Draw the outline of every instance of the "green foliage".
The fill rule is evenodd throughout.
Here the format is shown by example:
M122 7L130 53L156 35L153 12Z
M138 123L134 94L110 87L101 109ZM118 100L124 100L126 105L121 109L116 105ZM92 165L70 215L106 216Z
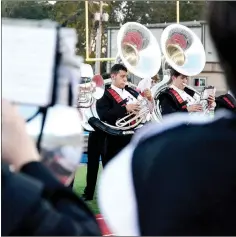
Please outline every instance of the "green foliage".
M52 13L51 19L56 21L62 24L66 22L66 26L69 27L75 28L78 33L77 53L85 57L85 7L84 2L79 1L67 2L62 1L58 1L55 5L54 3L53 11L53 15ZM91 17L90 13L88 17Z
M19 18L31 19L35 19L42 20L40 19L50 18L51 13L53 9L53 5L47 3L47 2L27 1L2 1L2 7L1 9L2 17Z
M116 8L124 14L123 22L135 21L144 24L149 24L169 22L176 22L176 1L127 1L127 4L121 4ZM203 20L205 17L206 1L180 1L180 21L184 21Z
M45 1L16 1L2 0L2 17L22 18L33 19L44 19L46 18L54 20L62 24L64 23L68 27L72 27L76 29L78 33L77 53L85 57L86 46L85 41L85 1L58 1L53 5ZM107 37L106 30L108 26L116 26L122 23L132 21L139 22L143 24L147 24L170 22L176 22L176 1L128 1L124 2L120 1L106 1L107 5L103 7L103 11L109 13L109 23L103 22L102 47L106 49L107 43ZM180 1L180 21L204 20L206 6L206 1ZM89 52L91 58L95 57L94 47L95 43L95 38L97 27L93 19L94 13L99 11L99 4L95 4L93 1L89 1L89 37L90 35L89 43L90 47ZM106 52L100 56L106 57Z

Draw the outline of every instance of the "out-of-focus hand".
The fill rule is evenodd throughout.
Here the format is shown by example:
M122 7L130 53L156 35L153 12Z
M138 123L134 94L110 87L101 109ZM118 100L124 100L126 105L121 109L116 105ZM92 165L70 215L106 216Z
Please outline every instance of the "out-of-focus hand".
M214 105L215 101L215 96L211 95L209 95L208 99L208 103L210 107Z
M201 112L203 109L201 104L194 104L187 107L188 112Z
M152 100L152 96L151 91L150 89L145 89L143 92L144 97L148 99L148 100Z
M34 142L27 133L26 126L24 119L20 116L15 106L5 100L2 100L2 159L7 163L13 166L14 170L19 170L23 165L32 161L39 161L40 157Z

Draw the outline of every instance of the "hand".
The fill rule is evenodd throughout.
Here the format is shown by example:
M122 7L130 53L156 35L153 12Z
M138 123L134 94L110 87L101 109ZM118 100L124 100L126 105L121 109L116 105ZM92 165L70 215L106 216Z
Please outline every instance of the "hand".
M188 112L201 112L202 110L202 105L200 104L194 104L187 107Z
M211 95L209 95L208 100L208 102L209 106L213 105L215 102L215 96Z
M145 89L143 92L144 97L148 99L148 100L152 100L152 95L150 89Z
M135 113L139 111L140 111L140 106L137 104L130 104L126 105L126 108L127 112L135 112Z
M19 170L23 165L32 161L39 161L39 155L34 142L27 133L24 119L18 114L17 108L5 100L2 100L2 159L7 163L13 166L14 170Z

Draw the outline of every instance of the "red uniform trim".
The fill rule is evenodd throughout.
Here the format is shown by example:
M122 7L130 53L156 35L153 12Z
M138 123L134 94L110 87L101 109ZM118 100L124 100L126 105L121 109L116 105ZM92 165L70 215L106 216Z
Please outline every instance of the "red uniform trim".
M229 99L225 96L224 95L223 100L227 101L226 102L231 108L235 108L235 107Z
M123 100L119 94L114 90L110 88L111 89L107 89L107 90L116 101L118 104L122 102ZM125 104L121 105L124 106L125 106Z
M182 105L184 102L184 101L177 91L173 90L175 89L171 89L169 90L171 94L175 96L175 97L179 103L181 106L182 104L181 108L183 109L186 109L187 107L187 105Z

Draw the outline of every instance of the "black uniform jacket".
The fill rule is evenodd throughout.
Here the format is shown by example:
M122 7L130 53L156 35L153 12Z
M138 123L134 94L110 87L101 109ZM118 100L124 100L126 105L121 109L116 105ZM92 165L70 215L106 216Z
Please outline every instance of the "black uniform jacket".
M102 121L106 122L112 125L115 125L116 121L121 118L125 117L127 115L127 111L125 106L124 105L126 104L126 100L124 100L119 103L118 103L108 91L110 88L106 88L105 92L102 98L98 100L96 106L98 115ZM133 89L127 86L126 85L125 90L126 90L136 98L138 97L139 93Z
M187 108L182 108L184 107L182 106L187 104L187 101L186 101L182 104L180 104L176 98L170 91L173 88L166 88L159 96L159 105L161 112L162 115L165 115L177 112L187 112ZM186 87L185 87L184 91L192 97L194 96L195 92L192 90Z
M236 218L235 220L236 207L235 203L236 197L236 165L235 152L236 130L236 117L232 118L222 118L203 124L180 125L150 137L139 144L133 154L132 162L134 186L135 185L141 235L146 236L182 236L186 235L191 236L205 236L236 235ZM148 158L143 162L143 157Z
M127 149L123 150L105 170L101 178L101 185L113 183L118 183L118 192L112 191L108 187L101 186L99 195L103 196L107 193L111 195L107 197L102 210L109 216L113 214L116 218L110 218L110 223L117 227L117 235L121 235L122 223L126 231L129 226L129 236L236 236L236 207L235 203L236 197L236 156L235 152L236 130L236 117L229 113L216 115L213 120L198 122L193 118L187 127L186 122L192 119L183 114L177 113L160 125L155 123L143 128ZM122 179L113 174L117 170L122 170ZM122 222L122 212L126 210L126 223ZM117 208L112 209L112 203ZM117 193L122 193L122 197Z
M222 109L226 109L232 111L232 112L236 112L236 101L234 97L229 94L226 94L222 95L216 98L216 110Z
M2 226L2 235L5 236L11 235L16 236L78 236L97 236L101 235L98 225L93 214L83 202L73 192L70 188L63 185L56 179L44 165L39 162L32 162L25 165L19 173L14 173L10 171L8 165L2 163L1 173L2 181L1 191L2 205L2 211L1 209L2 218L1 222Z

